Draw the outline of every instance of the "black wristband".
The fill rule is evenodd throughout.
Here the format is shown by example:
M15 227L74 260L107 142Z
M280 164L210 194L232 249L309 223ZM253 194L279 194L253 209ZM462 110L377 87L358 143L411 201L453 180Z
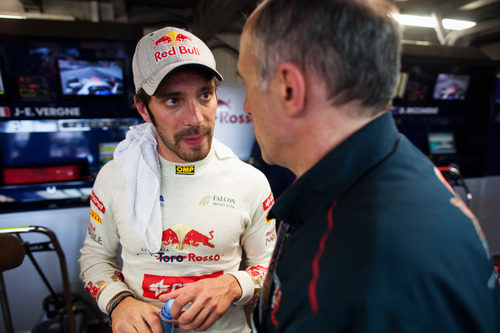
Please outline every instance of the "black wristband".
M113 300L109 307L108 314L109 319L111 322L111 315L114 310L118 304L126 298L129 297L133 297L135 298L133 294L129 293L127 293Z

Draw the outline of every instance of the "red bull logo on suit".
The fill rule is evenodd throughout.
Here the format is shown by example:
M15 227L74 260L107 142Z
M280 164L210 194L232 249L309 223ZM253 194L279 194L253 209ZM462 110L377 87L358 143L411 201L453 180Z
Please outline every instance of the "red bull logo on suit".
M201 245L212 248L216 247L210 242L214 239L213 233L214 231L212 230L208 232L208 236L184 224L177 224L163 231L162 236L162 244L166 246L173 246L175 249L182 250L186 249L192 246L197 247Z

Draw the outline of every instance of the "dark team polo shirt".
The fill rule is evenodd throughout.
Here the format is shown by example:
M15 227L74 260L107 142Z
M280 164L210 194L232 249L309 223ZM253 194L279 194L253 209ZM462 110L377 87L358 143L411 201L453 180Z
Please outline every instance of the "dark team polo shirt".
M461 201L454 197L430 161L402 135L398 133L390 114L386 114L371 122L332 151L291 186L275 204L272 213L284 228L278 238L287 239L275 249L279 260L271 264L271 283L263 288L263 298L254 316L256 323L262 318L260 332L500 332L499 298L492 264L487 253L485 241L475 218Z

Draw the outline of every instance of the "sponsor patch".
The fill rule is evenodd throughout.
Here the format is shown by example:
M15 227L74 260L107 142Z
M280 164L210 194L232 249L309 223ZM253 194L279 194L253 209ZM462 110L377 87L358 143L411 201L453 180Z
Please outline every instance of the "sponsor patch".
M96 227L91 223L89 223L88 230L88 234L91 239L101 245L103 245L102 237L98 235L96 231Z
M106 210L104 205L97 196L92 189L91 198L90 196L91 201L96 207L96 208L104 214L105 214L105 210Z
M90 216L92 219L93 220L99 224L103 225L102 224L102 218L92 209L90 209Z
M115 270L113 275L111 277L112 281L115 282L119 282L119 281L123 282L124 280L123 274L119 271Z
M266 246L270 243L274 243L276 239L276 231L273 229L272 231L268 231L266 234Z
M213 230L209 231L209 237L199 232L184 224L177 224L169 228L165 229L162 234L162 244L166 246L170 245L177 249L182 250L186 249L192 246L197 247L201 245L212 248L214 248L214 244L211 243L214 237L213 234Z
M195 173L195 167L194 165L190 165L184 166L176 165L176 174L181 175L194 175Z
M268 197L264 200L263 205L263 210L266 211L274 204L274 200L273 193L271 192Z
M252 278L255 284L259 285L262 284L263 278L265 275L267 271L267 268L263 266L259 265L255 265L257 266L252 266L245 270L248 272Z
M107 282L103 281L99 281L95 284L91 281L87 282L89 283L85 283L84 290L85 290L90 294L92 298L96 301L102 292L107 286Z
M197 276L160 276L156 275L144 274L144 278L142 283L143 293L143 297L154 299L158 299L160 295L168 293L173 291L186 285L203 279L210 278L215 278L223 275L223 271L219 271L214 273L205 275Z
M230 208L235 208L236 204L236 199L227 196L221 195L217 195L213 194L215 195L206 195L200 199L198 206L207 206L211 204L213 206L225 207Z

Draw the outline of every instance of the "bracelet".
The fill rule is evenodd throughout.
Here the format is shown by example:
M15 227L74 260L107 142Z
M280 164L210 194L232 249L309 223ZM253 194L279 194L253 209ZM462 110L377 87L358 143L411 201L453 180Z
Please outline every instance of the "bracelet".
M109 307L108 314L108 316L111 322L111 315L114 310L121 301L128 297L135 297L133 294L129 293L128 293L118 297L114 300L112 302Z

